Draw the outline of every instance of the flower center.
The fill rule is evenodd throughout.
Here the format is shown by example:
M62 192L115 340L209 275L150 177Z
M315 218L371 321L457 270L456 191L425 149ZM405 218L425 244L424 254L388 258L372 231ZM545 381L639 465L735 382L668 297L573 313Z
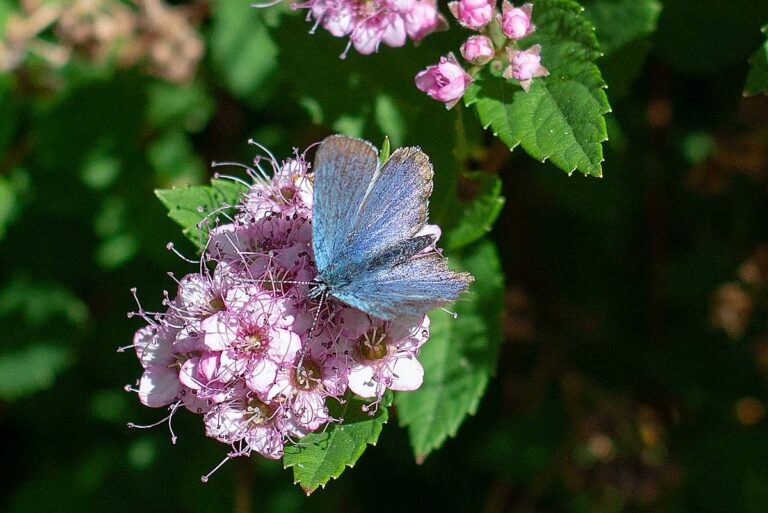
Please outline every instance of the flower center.
M301 367L293 376L294 385L299 389L303 391L309 391L315 389L318 385L322 377L322 375L319 364L312 360L305 359Z
M293 187L285 186L280 189L280 193L283 199L289 202L294 199L295 195L295 191Z
M240 344L238 345L238 349L243 352L254 354L259 354L263 352L267 345L268 341L261 330L257 328L251 328L242 335Z
M217 295L212 298L210 302L210 306L212 313L214 313L225 310L226 306L223 299L221 295Z
M257 426L266 424L269 420L273 412L273 408L268 405L256 397L253 397L249 399L246 409L246 415L250 424Z
M388 354L388 350L387 346L390 339L383 327L372 327L369 331L359 337L357 341L359 353L365 358L369 360L378 360L383 358Z

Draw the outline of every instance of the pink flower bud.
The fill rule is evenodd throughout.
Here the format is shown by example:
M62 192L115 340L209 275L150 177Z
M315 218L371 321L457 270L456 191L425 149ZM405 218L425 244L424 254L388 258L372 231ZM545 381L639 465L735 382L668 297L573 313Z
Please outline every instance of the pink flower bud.
M495 0L459 0L448 3L448 8L462 26L475 30L479 30L486 26L492 19L495 6Z
M512 78L518 80L524 91L528 91L533 78L545 76L549 74L548 70L540 64L541 60L540 52L541 48L540 45L535 45L525 51L521 51L514 48L508 48L508 55L510 64L504 71L503 76L506 78Z
M519 8L514 7L509 1L504 0L502 7L501 24L503 33L510 38L515 41L523 38L534 32L535 28L531 20L533 4L527 3Z
M415 79L416 87L432 98L446 104L446 108L451 109L463 95L466 89L473 80L458 63L454 56L451 52L448 56L441 57L439 63L428 67L416 75Z
M464 59L473 64L482 65L488 62L493 58L495 51L491 40L489 37L482 35L475 35L468 38L461 47L460 51Z

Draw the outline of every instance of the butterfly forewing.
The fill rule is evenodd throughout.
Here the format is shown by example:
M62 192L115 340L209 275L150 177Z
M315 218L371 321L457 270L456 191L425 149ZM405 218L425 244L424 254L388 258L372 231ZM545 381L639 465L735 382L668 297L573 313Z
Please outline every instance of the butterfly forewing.
M346 241L346 250L353 255L369 258L415 236L424 226L428 217L428 200L433 188L432 181L433 171L427 156L417 148L402 148L395 151L390 158L377 172L374 176L360 206L353 228Z
M378 158L376 149L366 141L342 136L331 136L322 142L317 152L314 165L314 181L312 243L318 270L322 273L336 259L343 248L357 218L355 214L359 210L372 179L377 170Z

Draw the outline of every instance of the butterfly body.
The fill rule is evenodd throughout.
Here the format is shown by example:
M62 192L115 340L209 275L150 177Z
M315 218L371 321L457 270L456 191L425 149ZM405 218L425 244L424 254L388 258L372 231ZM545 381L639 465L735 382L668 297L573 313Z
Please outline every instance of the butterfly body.
M403 148L395 151L387 162L379 165L376 149L365 141L342 136L331 136L321 143L315 162L315 181L312 241L318 273L312 295L316 297L326 294L379 318L391 319L401 315L424 315L431 309L454 301L472 280L471 275L450 270L442 256L428 249L436 243L436 235L423 232L428 216L428 200L432 190L432 168L426 156L418 148Z

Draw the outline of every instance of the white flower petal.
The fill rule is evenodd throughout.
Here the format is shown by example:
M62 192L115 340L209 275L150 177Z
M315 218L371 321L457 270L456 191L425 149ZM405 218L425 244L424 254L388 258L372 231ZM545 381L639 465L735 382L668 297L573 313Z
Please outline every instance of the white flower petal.
M391 390L408 391L417 390L423 384L424 371L422 366L416 358L410 355L408 356L396 358L387 365L392 374L392 380L390 386Z

